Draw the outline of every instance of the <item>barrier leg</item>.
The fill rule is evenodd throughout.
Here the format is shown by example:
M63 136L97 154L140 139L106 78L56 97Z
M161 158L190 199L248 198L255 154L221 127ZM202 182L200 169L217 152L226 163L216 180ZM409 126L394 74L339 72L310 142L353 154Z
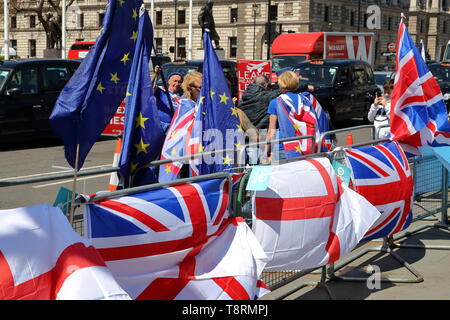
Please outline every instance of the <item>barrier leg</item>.
M345 266L361 257L370 252L376 252L385 253L392 257L396 260L404 267L414 275L414 278L395 278L385 277L379 278L380 282L389 283L418 283L424 280L422 275L411 265L396 253L392 251L393 246L393 242L392 238L384 238L383 244L379 246L367 248L361 251L354 254L345 260L341 262L336 264L328 273L328 277L332 280L350 281L357 282L365 282L369 279L366 277L356 277L340 275L336 275L335 272L341 269Z

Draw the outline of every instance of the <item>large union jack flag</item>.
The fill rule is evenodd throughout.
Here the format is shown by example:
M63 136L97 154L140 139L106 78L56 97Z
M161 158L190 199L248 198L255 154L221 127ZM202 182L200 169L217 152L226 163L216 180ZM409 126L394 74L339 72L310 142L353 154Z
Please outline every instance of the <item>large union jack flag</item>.
M393 140L401 142L407 148L404 150L414 154L420 154L416 147L431 145L436 141L439 145L448 144L450 140L446 133L450 133L450 125L448 121L445 103L439 86L436 80L432 75L410 36L402 18L401 20L398 32L398 37L396 63L396 72L391 104L391 132L393 135Z
M208 300L223 299L252 299L261 294L264 286L258 281L264 267L266 256L243 219L231 216L227 208L229 200L228 179L213 179L196 183L179 185L132 195L113 200L100 201L87 207L86 214L86 233L119 283L133 299L151 299L160 300L181 299Z
M413 180L407 159L401 147L395 142L388 142L380 145L366 147L345 149L346 160L352 170L352 180L357 192L363 196L380 211L381 215L380 217L366 234L362 241L367 241L392 235L407 228L411 222L412 218L413 196Z

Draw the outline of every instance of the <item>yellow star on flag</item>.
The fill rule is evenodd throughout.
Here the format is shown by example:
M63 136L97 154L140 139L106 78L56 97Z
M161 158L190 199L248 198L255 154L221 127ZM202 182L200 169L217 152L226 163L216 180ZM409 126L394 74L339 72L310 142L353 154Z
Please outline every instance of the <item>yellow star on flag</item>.
M140 114L135 118L136 122L136 128L141 127L145 129L146 128L145 125L145 121L149 119L150 118L147 118L143 117L142 113L138 113Z
M119 61L121 61L125 64L124 65L130 60L129 55L131 53L126 53L128 54L124 54L123 58Z
M226 92L224 92L223 95L219 95L220 98L220 102L218 103L222 103L227 104L227 100L230 98L226 95Z
M178 131L177 130L173 130L175 131L172 131L171 135L170 133L170 138L168 139L173 139L176 135Z
M203 152L205 148L205 147L200 144L199 147L199 151L197 152Z
M294 129L295 131L299 131L300 127L301 126L297 123L294 124Z
M177 153L177 151L175 147L171 152L171 155L176 155Z
M125 1L126 0L119 0L120 6L122 7Z
M102 94L104 89L105 91L105 89L102 85L100 81L96 89L96 90L101 92Z
M171 171L171 165L169 164L170 165L166 165L165 171L166 173L170 173Z
M204 99L205 99L205 96L201 96L200 98L200 102L198 103L202 104Z
M236 126L238 130L238 131L243 132L242 126L240 124L236 125Z
M295 147L295 150L296 152L301 154L301 150L299 145Z
M110 80L116 84L117 84L117 83L120 79L118 77L117 72L113 74L111 73L110 72L111 78Z
M238 143L236 145L235 143L236 150L239 151L243 149L244 147L242 144Z
M126 96L132 96L132 94L128 91L128 87L127 89Z
M228 165L230 165L232 160L232 159L228 157L228 154L227 156L223 158L223 164Z
M130 171L132 172L136 171L138 164L139 163L130 163Z
M213 97L215 93L215 92L212 91L212 89L210 89L210 95L212 99Z
M230 108L232 112L232 117L234 114L237 118L238 117L237 108L233 107L231 108Z
M134 43L137 39L138 33L137 31L133 31L132 33L132 37L131 35L130 39L133 39Z
M135 146L137 150L136 155L138 155L142 152L147 153L147 147L151 145L149 144L145 144L142 139L141 137L140 143L136 144L133 145Z
M132 17L135 21L136 20L138 16L137 11L138 10L134 8L132 9L133 13Z

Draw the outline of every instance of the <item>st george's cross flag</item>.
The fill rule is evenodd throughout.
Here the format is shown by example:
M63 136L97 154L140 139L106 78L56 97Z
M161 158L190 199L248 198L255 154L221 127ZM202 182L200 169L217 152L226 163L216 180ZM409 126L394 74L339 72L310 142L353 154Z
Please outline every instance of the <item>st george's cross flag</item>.
M412 215L414 191L414 183L410 168L405 154L397 142L388 142L379 145L356 148L349 148L345 149L346 162L351 169L352 175L352 181L356 191L364 197L380 211L381 215L361 241L367 241L392 235L406 229L412 221Z
M117 283L94 247L87 241L82 239L71 227L67 219L59 208L44 204L8 210L0 210L0 300L70 300L131 299Z
M267 189L263 191L256 191L253 198L253 221L252 228L256 237L261 244L269 259L265 269L269 271L293 270L314 268L333 263L351 251L356 246L380 215L377 209L361 196L344 185L336 176L329 160L325 158L314 158L289 163L273 167L272 174Z
M244 219L232 217L227 207L229 199L227 179L212 179L190 184L183 184L171 187L149 191L116 199L100 201L88 206L85 214L86 234L97 249L119 283L133 299L156 300L188 299L199 300L235 299L239 300L256 298L266 290L259 280L265 264L266 256Z
M443 96L439 85L423 59L410 36L402 18L400 22L398 33L396 61L396 71L391 103L390 130L393 136L391 140L398 141L407 153L411 155L421 155L416 147L425 146L437 146L450 145L450 125Z

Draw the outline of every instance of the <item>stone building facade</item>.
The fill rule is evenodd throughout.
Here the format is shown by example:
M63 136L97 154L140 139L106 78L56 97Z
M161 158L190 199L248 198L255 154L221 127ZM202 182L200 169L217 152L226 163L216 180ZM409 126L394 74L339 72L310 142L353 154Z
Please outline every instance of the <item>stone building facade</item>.
M448 0L338 0L331 1L319 0L215 0L213 10L214 18L226 59L267 59L266 28L269 12L269 2L272 8L270 21L274 23L276 32L311 32L318 31L373 32L375 36L375 64L379 67L388 66L392 68L395 57L385 55L388 43L396 42L398 25L402 11L406 16L409 31L417 43L422 39L431 59L440 59L450 38L450 17L448 9ZM201 7L205 4L207 0L193 0L192 21L192 47L189 46L189 0L144 0L147 10L154 8L152 17L156 49L160 53L168 55L173 59L195 57L195 53L201 46L201 32L197 18ZM67 46L78 40L95 40L99 34L107 4L107 0L75 0L68 14ZM42 57L46 44L45 32L31 13L10 15L10 34L11 44L22 58L31 57ZM367 23L372 14L367 12L367 8L376 4L380 9L380 29L369 29ZM0 22L3 27L3 16ZM0 36L2 40L3 30Z

